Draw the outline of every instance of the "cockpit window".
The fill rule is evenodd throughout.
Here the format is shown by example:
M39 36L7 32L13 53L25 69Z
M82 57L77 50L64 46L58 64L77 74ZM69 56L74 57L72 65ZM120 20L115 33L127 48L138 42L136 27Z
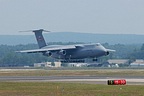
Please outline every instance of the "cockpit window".
M98 44L97 42L96 46L100 46L99 42Z

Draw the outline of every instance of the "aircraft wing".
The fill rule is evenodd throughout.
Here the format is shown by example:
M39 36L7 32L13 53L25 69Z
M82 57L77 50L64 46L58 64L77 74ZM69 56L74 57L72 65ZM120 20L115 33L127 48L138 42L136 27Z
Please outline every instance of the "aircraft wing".
M70 46L62 46L58 47L46 48L39 49L27 50L17 51L15 52L26 53L36 53L43 52L52 51L50 52L56 51L63 50L76 49L76 46L72 45L68 45Z
M106 49L107 51L112 52L116 52L116 50L108 49Z

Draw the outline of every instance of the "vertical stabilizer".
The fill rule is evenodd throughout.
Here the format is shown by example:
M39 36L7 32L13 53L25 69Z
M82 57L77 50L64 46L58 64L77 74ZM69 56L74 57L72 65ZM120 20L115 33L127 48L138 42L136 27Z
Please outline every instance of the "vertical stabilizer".
M42 29L38 29L40 30L34 30L32 31L36 34L35 35L39 48L45 47L46 45L45 39L44 38L42 34L42 32L45 30Z

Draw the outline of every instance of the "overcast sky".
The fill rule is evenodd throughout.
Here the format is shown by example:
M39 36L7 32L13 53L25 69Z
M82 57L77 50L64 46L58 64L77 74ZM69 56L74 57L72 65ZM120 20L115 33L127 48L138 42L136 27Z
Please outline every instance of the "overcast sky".
M121 34L144 34L144 0L0 0L0 35L4 34L8 35L17 34L22 34L17 31L26 30L43 28L45 29L56 32L79 32L92 33Z

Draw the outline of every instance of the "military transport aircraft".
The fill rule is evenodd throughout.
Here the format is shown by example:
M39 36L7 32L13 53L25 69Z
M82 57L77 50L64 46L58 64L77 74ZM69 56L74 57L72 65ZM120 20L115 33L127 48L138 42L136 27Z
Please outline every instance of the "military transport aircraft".
M78 59L92 58L96 58L95 60L97 60L97 58L103 56L108 55L109 55L110 50L111 51L115 51L116 50L107 49L103 47L100 43L90 44L84 44L68 45L47 45L44 38L42 34L42 32L50 32L42 29L38 29L40 30L30 30L35 33L35 35L39 48L40 49L27 50L19 51L17 52L26 53L41 53L45 56L50 56L54 58L68 61Z

